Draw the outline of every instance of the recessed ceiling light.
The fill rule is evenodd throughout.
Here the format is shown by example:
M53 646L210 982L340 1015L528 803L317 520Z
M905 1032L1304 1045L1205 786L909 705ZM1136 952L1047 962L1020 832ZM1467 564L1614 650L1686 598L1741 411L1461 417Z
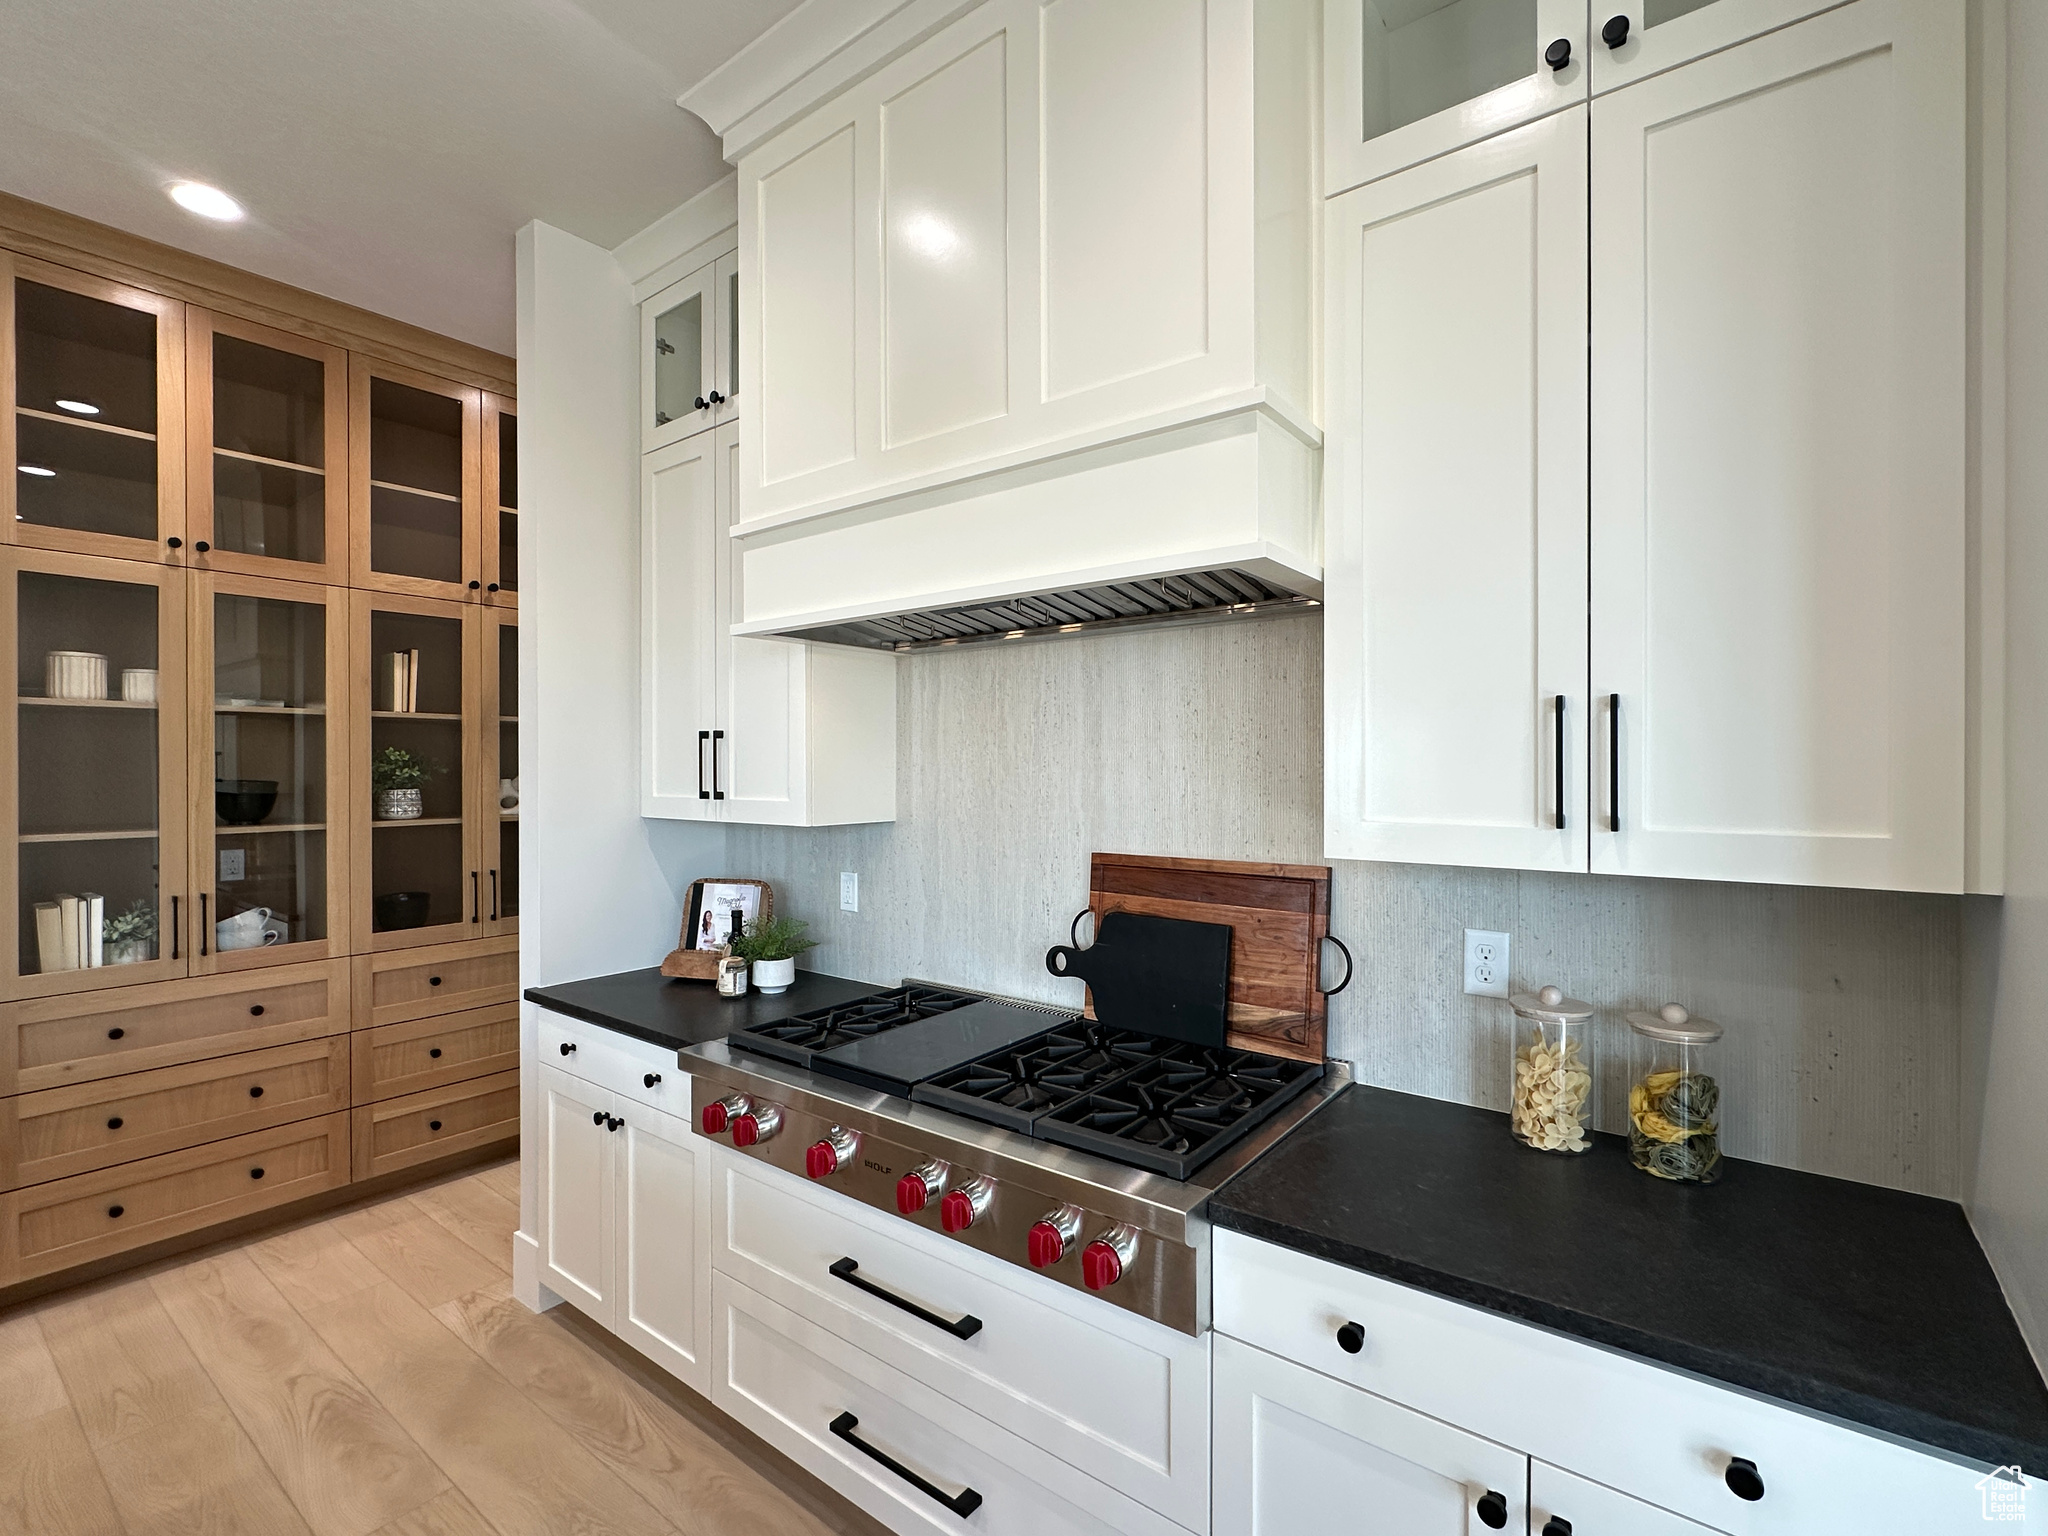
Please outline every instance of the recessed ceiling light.
M87 402L71 399L59 399L54 402L60 410L83 416L96 416L101 413L101 408Z
M57 472L46 467L27 464L22 464L17 466L20 473L41 477L54 477Z
M186 181L174 184L169 189L169 196L182 207L195 214L211 219L228 222L238 221L245 216L245 210L235 199L218 189L206 184Z

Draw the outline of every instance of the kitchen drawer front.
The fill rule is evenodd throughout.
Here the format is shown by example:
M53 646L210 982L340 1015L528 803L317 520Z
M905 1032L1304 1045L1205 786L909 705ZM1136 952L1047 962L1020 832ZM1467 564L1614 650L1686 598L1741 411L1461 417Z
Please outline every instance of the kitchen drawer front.
M1214 1323L1218 1330L1734 1536L1867 1536L1873 1530L1950 1529L1958 1509L1975 1510L1974 1482L1983 1472L1883 1441L1792 1408L1232 1232L1216 1231ZM1723 1478L1734 1456L1756 1463L1768 1496L1754 1504L1733 1496ZM1339 1348L1335 1332L1347 1320L1361 1324L1365 1345L1356 1355Z
M516 1001L518 986L518 940L513 936L356 957L353 1023L356 1028L369 1028Z
M519 1059L519 1007L517 1002L357 1031L353 1037L352 1094L355 1103L365 1104L517 1068Z
M279 968L259 974L223 975L111 989L82 996L56 997L9 1004L0 1013L0 1093L26 1092L342 1033L349 1028L349 961L338 960Z
M1209 1356L1206 1342L1113 1308L868 1207L806 1186L786 1173L720 1149L713 1172L712 1265L1091 1475L1190 1527L1205 1525L1209 1492ZM982 1327L964 1340L831 1274L831 1265L854 1258L859 1276L948 1320L973 1315Z
M1537 1460L1530 1467L1529 1529L1534 1533L1562 1520L1572 1536L1719 1536L1711 1528L1683 1518Z
M344 1185L348 1180L348 1116L341 1112L0 1195L0 1284L44 1274L193 1231Z
M519 1072L515 1069L441 1088L390 1099L353 1110L353 1172L359 1180L515 1137L519 1131Z
M543 1062L689 1123L691 1117L690 1077L677 1066L678 1051L545 1010L539 1012L539 1052Z
M996 1536L1186 1536L1182 1528L963 1408L951 1399L725 1275L714 1277L713 1402L897 1532L929 1532L957 1536L964 1529ZM954 1498L971 1487L981 1501L966 1520L830 1429L846 1413L857 1421L848 1432Z
M0 1103L0 1188L39 1183L338 1111L349 1106L348 1036L342 1035L26 1094Z

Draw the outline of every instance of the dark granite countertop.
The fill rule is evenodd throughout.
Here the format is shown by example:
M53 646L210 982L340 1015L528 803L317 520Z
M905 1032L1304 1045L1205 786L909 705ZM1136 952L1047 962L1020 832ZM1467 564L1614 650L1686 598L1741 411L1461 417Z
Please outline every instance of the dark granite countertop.
M1988 1464L2048 1469L2048 1392L1961 1207L1951 1202L1734 1159L1712 1187L1670 1185L1633 1168L1623 1138L1602 1134L1592 1151L1576 1158L1536 1152L1512 1140L1503 1113L1354 1085L1220 1191L1208 1205L1216 1225Z
M719 1039L740 1027L772 1021L883 990L885 984L855 981L799 969L788 992L769 997L753 989L740 998L722 998L712 982L666 978L655 967L527 990L524 997L547 1009L657 1044L679 1049Z

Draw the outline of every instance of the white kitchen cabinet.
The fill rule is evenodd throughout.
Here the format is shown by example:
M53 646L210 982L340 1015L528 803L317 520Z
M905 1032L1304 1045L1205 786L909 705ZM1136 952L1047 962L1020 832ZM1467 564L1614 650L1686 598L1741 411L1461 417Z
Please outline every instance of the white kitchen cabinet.
M893 820L895 813L896 657L730 634L741 570L731 537L734 473L742 429L735 423L673 444L642 457L642 813L665 818L808 826Z
M1349 192L1326 207L1328 347L1326 698L1326 852L1332 857L1574 870L1586 868L1586 177L1586 109L1577 106Z
M1583 0L1329 0L1324 9L1325 191L1332 195L1587 100L1588 13ZM1567 50L1562 67L1553 67L1546 55L1561 42Z
M1531 1536L1720 1536L1713 1529L1537 1460L1530 1467L1528 1530Z
M1963 889L1965 777L1965 80L1962 0L1862 0L1613 92L1592 104L1591 691L1600 704L1590 867L1597 872L1951 892Z
M704 265L641 304L641 362L642 452L651 452L736 419L736 257L727 256Z
M1214 1536L1365 1529L1388 1536L1475 1536L1485 1528L1528 1531L1528 1459L1517 1452L1238 1341L1218 1335L1214 1349Z
M1837 5L1842 0L1592 0L1589 11L1589 45L1592 89L1595 95L1731 46Z
M702 1248L700 1213L708 1209L708 1166L686 1122L552 1065L539 1067L542 1135L538 1166L542 1279L546 1286L688 1385L708 1391L708 1259Z

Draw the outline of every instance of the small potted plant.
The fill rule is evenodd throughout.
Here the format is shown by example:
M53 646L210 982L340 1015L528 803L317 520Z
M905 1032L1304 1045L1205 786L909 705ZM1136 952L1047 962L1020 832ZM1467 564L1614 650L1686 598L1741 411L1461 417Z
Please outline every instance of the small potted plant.
M423 815L422 786L439 771L439 765L403 748L387 746L372 757L372 782L375 793L377 820L392 821L418 819Z
M147 962L153 958L157 931L157 914L154 902L144 898L136 901L125 910L102 920L103 963L109 966Z
M796 956L816 946L818 941L806 937L807 922L790 917L774 917L764 920L756 919L729 946L731 953L749 962L752 983L762 994L773 995L784 992L793 984Z

